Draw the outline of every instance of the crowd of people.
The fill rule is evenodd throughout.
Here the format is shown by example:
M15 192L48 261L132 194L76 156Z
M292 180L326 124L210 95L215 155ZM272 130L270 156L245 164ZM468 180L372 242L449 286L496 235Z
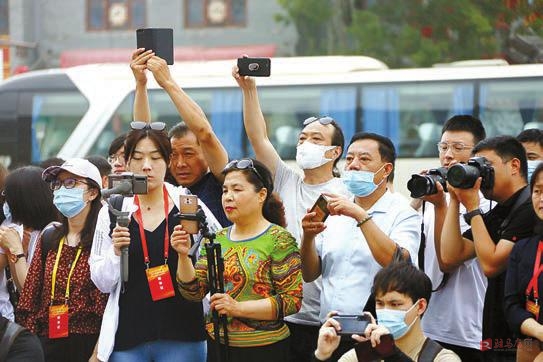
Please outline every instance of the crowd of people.
M244 127L256 157L231 160L203 111L174 80L165 61L149 50L135 50L130 66L135 79L134 118L130 131L112 141L107 155L61 160L7 170L0 167L0 215L0 340L10 342L0 346L0 360L17 361L375 361L543 361L543 318L539 312L539 285L543 285L541 272L543 200L543 130L529 129L516 136L487 137L482 122L470 115L456 115L445 121L437 144L441 170L417 170L428 188L411 200L391 189L397 152L391 139L375 133L358 132L347 143L337 121L325 115L304 119L296 148L296 161L302 172L289 168L269 140L254 78L239 75L237 66L231 72L243 95ZM102 190L109 188L108 174L146 175L147 193L117 195L119 213L129 215L127 224L116 220ZM168 131L165 123L153 121L146 86L150 75L165 90L183 121ZM198 213L185 215L181 203L188 194L198 196ZM342 322L351 318L360 328L352 333L342 333ZM202 226L192 231L180 219L192 216ZM321 196L327 203L320 213L312 207ZM446 179L453 169L464 176ZM336 167L345 153L343 171ZM221 277L219 291L211 282Z

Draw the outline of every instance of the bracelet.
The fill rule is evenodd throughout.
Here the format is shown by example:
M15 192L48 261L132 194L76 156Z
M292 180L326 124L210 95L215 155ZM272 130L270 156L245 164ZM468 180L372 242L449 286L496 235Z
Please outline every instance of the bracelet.
M360 227L365 223L373 218L373 216L371 215L369 215L363 219L362 220L358 222L356 226L359 227Z

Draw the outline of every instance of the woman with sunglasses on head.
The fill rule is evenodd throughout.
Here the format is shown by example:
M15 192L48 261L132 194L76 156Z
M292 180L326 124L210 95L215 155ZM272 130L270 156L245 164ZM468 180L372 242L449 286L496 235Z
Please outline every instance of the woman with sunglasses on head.
M107 296L99 291L91 280L88 262L98 213L101 207L100 196L100 187L101 179L98 169L87 160L79 159L69 159L60 166L53 166L46 169L42 176L45 181L50 182L53 193L53 203L62 215L60 223L46 227L47 238L43 234L37 244L16 311L16 318L18 322L40 337L46 360L55 361L88 361L93 354L96 344Z
M47 182L42 179L43 168L33 166L25 166L12 171L6 178L2 193L4 200L3 213L7 219L0 225L0 276L8 271L4 268L9 265L9 273L12 280L8 286L11 290L12 296L11 302L16 302L17 293L22 290L40 232L50 223L58 220L58 212L53 203L53 194ZM1 297L7 292L6 285L0 285L0 313L13 321L13 309L8 300Z
M540 310L540 296L543 292L543 265L542 261L543 251L543 164L539 164L535 169L529 181L531 190L532 204L536 215L539 220L534 220L534 236L517 241L514 245L510 254L507 269L504 296L504 303L506 319L511 328L520 339L518 339L516 360L520 362L529 361L543 361L543 314Z
M216 242L220 243L224 260L224 279L225 293L216 293L211 296L211 309L228 318L228 356L230 361L287 361L289 330L282 318L297 312L301 306L302 290L301 263L299 251L295 240L289 232L284 229L285 221L283 205L273 190L272 178L268 169L260 162L250 159L229 162L223 172L225 178L223 186L222 204L226 214L233 225L223 229L216 234ZM178 287L182 295L191 300L202 300L208 291L206 251L203 247L195 268L188 257L190 243L187 233L178 225L172 236L172 245L179 255L177 274ZM207 325L208 335L208 361L218 361L214 340L213 322Z
M170 245L170 236L179 220L176 216L179 211L179 196L186 193L186 189L175 187L163 181L170 161L171 147L163 122L132 122L125 144L126 171L147 176L147 193L123 198L122 210L131 213L128 227L117 226L110 232L110 220L107 206L103 208L99 215L90 263L92 279L101 290L110 294L103 320L98 348L98 359L106 361L205 361L206 350L202 303L185 300L173 286L178 256ZM122 282L120 273L121 249L128 246L128 282ZM219 224L206 207L201 204L211 229L218 228Z

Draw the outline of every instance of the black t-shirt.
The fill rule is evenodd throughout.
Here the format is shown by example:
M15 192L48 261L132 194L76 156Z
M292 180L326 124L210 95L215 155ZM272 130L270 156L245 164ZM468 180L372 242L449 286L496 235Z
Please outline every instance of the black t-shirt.
M518 191L505 202L496 206L483 216L484 223L494 243L496 244L503 239L514 242L533 235L533 229L536 218L530 197L523 201L513 212L509 222L506 226L502 228L502 223L511 212L514 205L524 189ZM504 344L508 337L514 340L514 335L507 323L505 318L504 303L504 289L506 272L504 271L498 275L488 279L488 284L485 296L483 315L483 326L482 339L489 338L504 340ZM464 232L463 236L473 241L473 235L470 228Z
M153 302L151 296L145 270L142 244L137 221L133 217L129 226L131 241L129 249L129 280L126 284L126 291L120 295L119 304L119 324L116 334L114 350L123 350L130 349L142 343L158 340L193 341L203 341L206 337L202 303L186 301L180 294L176 287L176 274L178 259L178 255L168 242L169 251L168 264L175 294L173 297ZM153 231L145 230L151 267L158 266L164 264L164 241L165 223L164 221ZM169 232L171 237L174 226L180 222L173 216L179 211L175 205L168 215Z

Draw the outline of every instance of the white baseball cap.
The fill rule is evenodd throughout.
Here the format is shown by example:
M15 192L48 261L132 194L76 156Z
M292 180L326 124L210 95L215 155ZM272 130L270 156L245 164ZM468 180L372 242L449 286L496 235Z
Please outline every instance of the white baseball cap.
M51 182L57 177L60 172L64 170L73 174L81 177L88 178L95 182L100 189L102 182L101 178L98 168L91 163L87 160L79 158L73 158L67 160L60 166L51 166L44 170L42 174L42 179L47 182Z

